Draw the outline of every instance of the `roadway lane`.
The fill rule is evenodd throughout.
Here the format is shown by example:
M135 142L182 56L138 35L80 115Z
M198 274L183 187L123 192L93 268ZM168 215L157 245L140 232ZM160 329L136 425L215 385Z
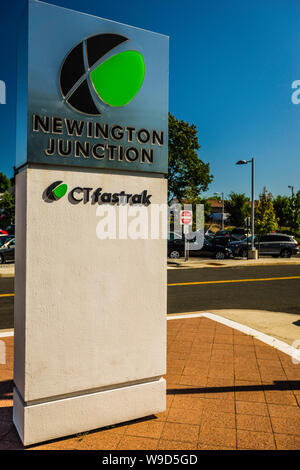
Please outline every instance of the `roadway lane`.
M216 282L218 283L172 286L168 286L168 313L179 313L196 311L224 309L247 309L277 311L296 314L300 314L300 266L257 266L253 267L209 268L178 270L168 270L168 284L198 282ZM250 279L258 279L288 277L298 277L298 279L286 279L262 281L246 281ZM241 282L220 283L219 281L230 281L232 280L245 280Z
M14 297L11 296L7 297L3 297L3 295L9 294L14 292L14 278L0 278L0 329L8 329L13 328L13 311Z
M168 313L180 313L185 312L224 309L247 309L277 311L296 314L300 314L300 279L288 279L252 282L246 279L253 279L287 277L300 276L300 266L267 266L245 267L188 269L168 270L168 284L179 283L217 281L246 280L241 282L175 286L168 286ZM6 329L13 328L13 297L1 297L2 294L14 293L14 278L0 278L0 329Z

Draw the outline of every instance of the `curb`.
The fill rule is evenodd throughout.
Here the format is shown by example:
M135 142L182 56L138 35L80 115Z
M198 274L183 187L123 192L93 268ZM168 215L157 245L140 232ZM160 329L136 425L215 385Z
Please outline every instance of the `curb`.
M284 342L266 334L254 329L234 321L225 318L218 315L207 312L203 313L172 314L169 314L166 321L173 320L204 317L225 325L232 328L242 332L280 351L290 356L295 362L295 364L300 364L300 351L292 346Z
M300 266L300 260L292 262L276 262L272 263L268 262L247 262L239 264L233 265L235 264L224 264L220 262L216 262L206 263L207 262L199 263L194 263L185 265L184 262L179 263L173 262L167 263L167 269L187 269L210 268L218 268L222 267L223 268L242 267L263 266ZM174 266L170 265L173 264Z
M0 333L0 338L10 337L14 336L14 329L9 329L11 330L1 330Z

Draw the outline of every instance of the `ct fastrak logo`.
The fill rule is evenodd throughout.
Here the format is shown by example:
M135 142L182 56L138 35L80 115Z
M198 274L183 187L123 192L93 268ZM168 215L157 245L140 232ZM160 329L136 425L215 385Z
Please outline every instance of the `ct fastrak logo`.
M46 189L45 193L45 197L47 201L55 201L61 198L66 194L68 187L67 185L62 182L64 181L57 181L53 183Z
M63 62L60 73L60 87L62 96L65 102L77 111L90 115L97 115L101 114L98 109L90 89L91 84L96 96L104 103L112 107L121 107L126 105L132 101L139 91L143 83L145 74L145 65L143 57L141 53L133 50L129 50L118 52L103 62L99 63L106 54L120 45L130 40L122 35L105 33L92 36L82 41L73 48L67 55Z
M138 204L147 206L151 204L150 198L153 197L145 190L138 194L133 194L127 193L124 190L117 193L103 192L101 187L94 189L91 187L84 187L76 186L69 191L68 196L69 203L76 204L81 203L85 204L89 202L92 204L106 204L123 205L127 204L134 205ZM43 198L47 202L53 202L58 200L65 196L68 190L68 185L60 180L52 183L45 189Z

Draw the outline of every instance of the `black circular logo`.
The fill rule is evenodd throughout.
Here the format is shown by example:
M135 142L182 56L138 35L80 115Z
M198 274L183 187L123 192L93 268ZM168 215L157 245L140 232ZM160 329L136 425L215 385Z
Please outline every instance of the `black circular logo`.
M67 104L77 111L90 115L97 115L101 114L94 99L94 95L97 102L97 97L104 103L112 107L119 107L124 106L130 102L136 95L140 89L143 83L145 72L145 66L142 54L133 50L126 50L115 54L104 61L101 59L110 51L129 39L119 34L106 33L92 36L82 41L70 50L62 65L60 73L60 87L62 96ZM95 93L91 93L91 87L93 87Z

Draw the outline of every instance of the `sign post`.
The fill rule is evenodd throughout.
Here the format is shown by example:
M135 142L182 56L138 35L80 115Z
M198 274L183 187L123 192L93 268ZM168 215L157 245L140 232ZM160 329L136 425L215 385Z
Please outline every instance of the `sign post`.
M187 236L189 232L189 228L192 224L193 219L191 210L182 210L180 213L180 222L182 226L183 224L183 232L185 236L185 244L184 242L185 250L185 261L188 261L188 258L189 254Z
M154 414L165 410L166 332L166 243L162 236L151 237L151 230L147 225L153 205L167 203L166 179L168 155L168 38L158 34L40 2L30 0L24 13L19 43L17 130L15 326L14 404L13 420L24 446ZM137 226L142 226L143 233L138 232Z

